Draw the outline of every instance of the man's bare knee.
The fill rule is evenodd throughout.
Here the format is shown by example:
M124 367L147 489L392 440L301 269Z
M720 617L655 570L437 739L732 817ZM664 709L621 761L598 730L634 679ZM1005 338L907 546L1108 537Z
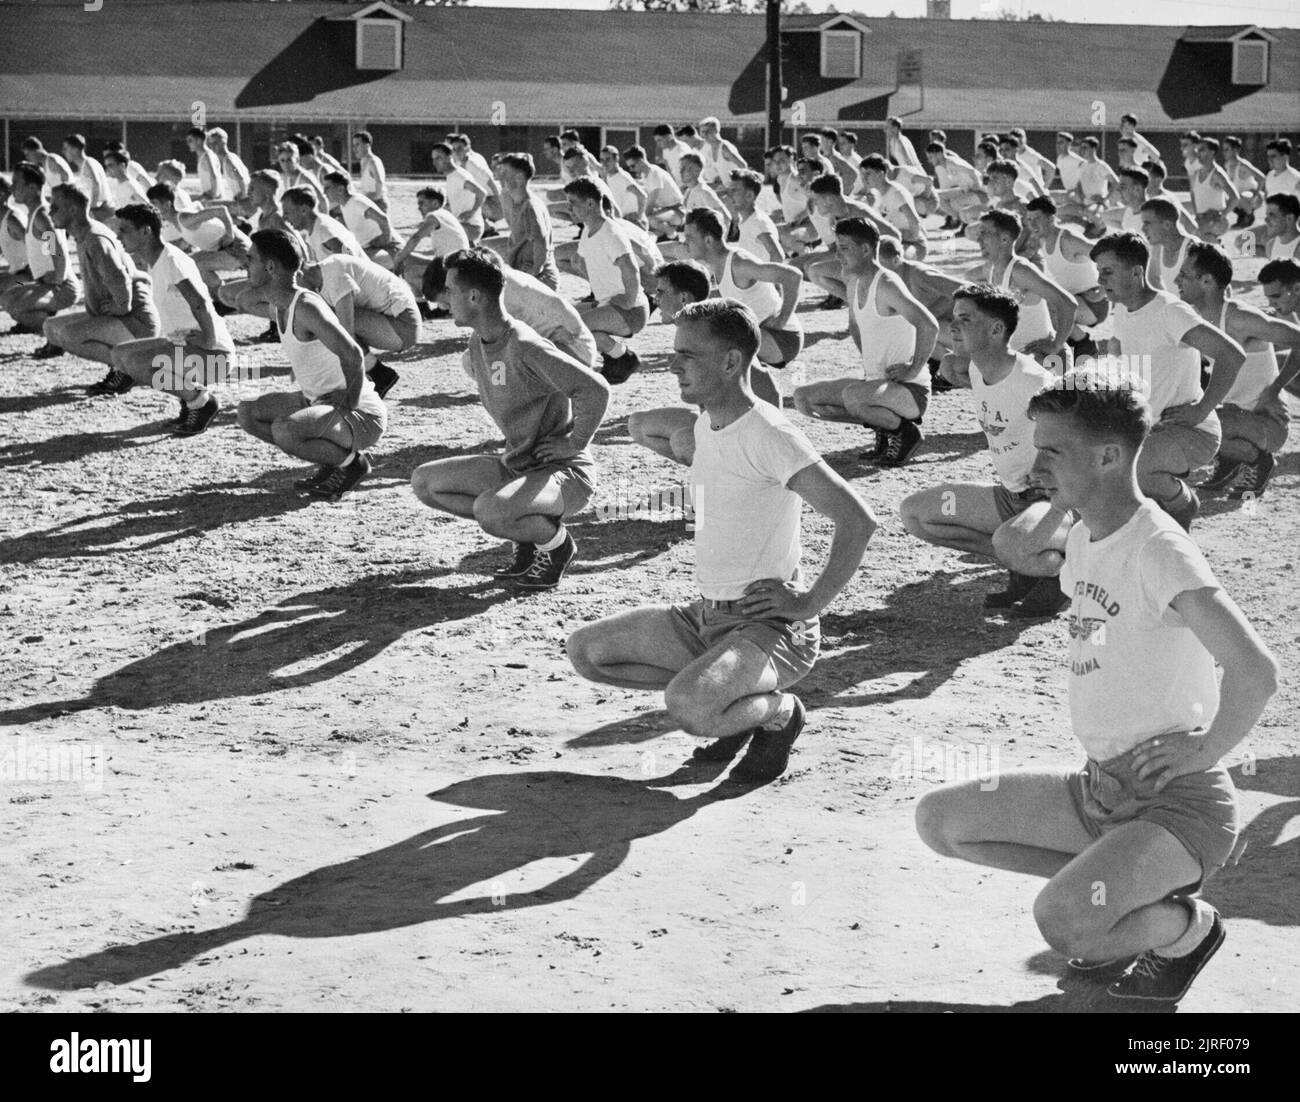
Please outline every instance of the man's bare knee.
M1067 897L1064 889L1050 881L1034 901L1033 914L1040 933L1049 946L1068 957L1089 957L1093 946L1106 929L1088 912L1089 906L1087 899ZM1100 912L1104 908L1095 908Z
M952 808L951 793L944 789L935 789L923 795L916 805L915 821L918 834L928 847L943 856L956 856L949 833L952 821Z

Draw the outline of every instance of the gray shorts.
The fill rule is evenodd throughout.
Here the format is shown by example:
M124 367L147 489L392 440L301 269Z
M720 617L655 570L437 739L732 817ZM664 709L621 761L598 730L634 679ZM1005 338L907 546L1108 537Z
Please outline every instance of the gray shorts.
M593 477L594 468L586 464L549 464L523 471L512 470L503 463L498 463L502 485L520 478L540 474L546 475L557 482L564 502L564 511L560 519L569 518L581 512L590 502L595 493Z
M1239 829L1236 789L1226 769L1221 766L1175 778L1161 791L1155 793L1151 779L1139 780L1131 763L1134 750L1102 763L1088 760L1083 769L1062 775L1082 824L1091 837L1098 840L1108 831L1131 822L1148 822L1165 828L1199 862L1202 872L1200 885L1227 861L1233 850Z
M1222 439L1243 439L1262 451L1272 454L1278 452L1286 441L1289 431L1289 412L1280 398L1267 404L1263 410L1249 411L1233 405L1224 405L1217 410L1222 428Z
M361 406L352 410L335 410L335 417L351 431L352 450L359 452L364 451L374 446L382 436L387 426L387 410L383 403L371 392L368 397L363 395ZM322 402L313 402L300 392L301 408L327 404Z
M1181 472L1170 472L1175 474L1188 473L1211 463L1217 454L1221 440L1221 428L1217 416L1213 413L1198 425L1192 426L1173 424L1166 422L1157 422L1150 434L1151 439L1158 436L1167 442L1172 442L1179 448L1184 458L1185 466Z
M802 349L804 340L804 333L796 324L782 330L764 325L760 327L763 334L771 335L781 356L780 362L766 365L772 367L782 367L789 363L797 357Z
M688 605L672 606L668 611L669 622L678 637L697 659L733 635L751 640L768 655L778 675L778 689L783 690L801 680L811 671L819 654L820 626L818 618L802 621L789 621L773 618L755 619L730 611L711 607L701 599Z

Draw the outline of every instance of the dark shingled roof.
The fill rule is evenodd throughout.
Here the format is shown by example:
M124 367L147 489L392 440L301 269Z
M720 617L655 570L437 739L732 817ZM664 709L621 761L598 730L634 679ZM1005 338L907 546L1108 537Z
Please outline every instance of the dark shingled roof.
M232 0L107 0L99 12L85 12L80 0L0 5L0 111L12 118L113 118L171 120L187 118L193 101L203 101L210 117L355 122L488 123L499 103L509 124L633 124L716 115L733 124L765 121L764 20L758 16L626 13L603 11L407 7L405 69L394 74L355 71L350 24L337 21L364 6L329 3L256 4ZM910 126L1058 128L1094 126L1099 103L1112 127L1124 110L1137 113L1144 129L1196 127L1241 130L1286 130L1300 118L1300 31L1274 28L1269 86L1254 88L1230 85L1231 47L1221 43L1190 40L1185 27L871 18L853 15L865 27L863 79L833 82L818 75L817 27L825 15L786 18L784 48L789 99L803 102L808 124L865 123L898 113ZM924 66L924 101L918 88L894 89L897 54L919 48Z

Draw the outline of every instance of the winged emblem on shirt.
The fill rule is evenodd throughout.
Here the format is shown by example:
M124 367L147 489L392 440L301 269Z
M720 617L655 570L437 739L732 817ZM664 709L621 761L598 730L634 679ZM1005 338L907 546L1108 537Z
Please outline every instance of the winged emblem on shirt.
M1076 639L1090 640L1097 633L1099 628L1103 628L1106 622L1103 618L1077 617L1071 617L1069 623L1069 630L1071 638Z

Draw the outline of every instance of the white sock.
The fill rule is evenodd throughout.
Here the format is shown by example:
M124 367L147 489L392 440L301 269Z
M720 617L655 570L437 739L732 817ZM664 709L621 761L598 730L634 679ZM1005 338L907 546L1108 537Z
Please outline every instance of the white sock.
M1200 898L1189 898L1181 901L1191 905L1191 914L1189 923L1183 934L1171 944L1155 950L1160 956L1168 958L1178 958L1188 955L1200 945L1209 934L1216 914L1215 908Z
M794 712L794 696L786 692L781 698L781 702L776 712L762 725L762 729L775 731L780 729L786 725L792 717Z
M618 338L611 338L611 342L610 351L606 354L615 359L620 358L627 353L627 347L624 341Z
M550 540L536 545L537 549L541 551L548 552L554 551L563 545L568 535L567 530L563 524L560 524L555 535Z
M358 452L351 451L339 466L342 467L348 467L357 457Z
M363 363L363 370L369 372L375 365L378 361L378 356L372 352L368 352L364 354Z

